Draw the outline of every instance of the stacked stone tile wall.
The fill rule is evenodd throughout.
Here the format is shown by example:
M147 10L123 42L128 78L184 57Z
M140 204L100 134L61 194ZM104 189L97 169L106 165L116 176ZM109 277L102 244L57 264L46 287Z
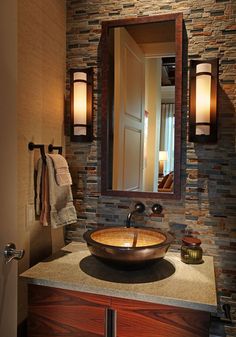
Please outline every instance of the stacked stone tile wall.
M94 85L94 141L90 143L71 143L69 135L69 111L65 113L67 146L66 151L72 175L74 200L78 214L78 223L67 228L66 240L81 240L83 232L89 227L124 224L127 213L137 200L126 198L105 197L100 195L101 173L101 68L100 51L101 21L107 20L177 12L183 12L186 34L184 45L184 62L182 124L182 152L181 179L182 199L175 201L148 199L141 199L147 207L146 215L137 217L136 222L171 231L176 234L176 241L172 248L178 250L180 246L181 238L186 231L191 231L201 239L204 253L214 256L219 304L218 315L222 316L222 303L230 302L234 320L236 320L236 304L235 300L236 284L236 116L235 108L236 104L236 4L234 0L207 0L203 1L189 0L163 0L159 1L135 0L131 1L67 0L67 69L73 68L94 67L95 72ZM187 141L188 101L188 67L190 59L206 59L219 57L219 103L218 142L213 145L194 144ZM152 216L150 210L152 205L158 201L163 207L163 216ZM226 327L227 336L236 336L235 325ZM69 93L69 77L67 77L67 102Z

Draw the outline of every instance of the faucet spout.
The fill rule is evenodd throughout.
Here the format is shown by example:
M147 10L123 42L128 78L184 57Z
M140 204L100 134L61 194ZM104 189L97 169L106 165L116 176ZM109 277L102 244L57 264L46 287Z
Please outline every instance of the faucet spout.
M129 228L130 228L131 224L130 225L131 221L131 219L132 215L137 211L131 211L133 212L129 212L127 216L126 223L126 227Z
M129 228L130 228L131 224L131 219L134 213L143 213L145 209L145 208L144 204L140 202L140 203L135 204L135 209L132 211L128 213L126 221L126 227Z

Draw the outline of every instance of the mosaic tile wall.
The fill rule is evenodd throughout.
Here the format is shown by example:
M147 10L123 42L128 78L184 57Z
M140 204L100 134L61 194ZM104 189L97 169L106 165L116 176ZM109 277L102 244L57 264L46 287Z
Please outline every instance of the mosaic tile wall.
M66 237L67 241L74 240L80 240L85 229L97 226L120 224L124 224L128 212L134 205L137 200L126 198L105 197L100 195L101 153L100 147L101 133L101 108L100 61L99 53L100 49L101 21L107 20L177 12L183 13L186 30L186 36L184 48L186 61L184 65L184 91L182 115L182 152L181 177L182 200L174 201L151 199L142 199L147 208L146 216L136 216L136 223L144 223L149 226L169 230L176 234L176 242L171 249L180 249L181 238L187 230L195 233L202 241L202 245L205 254L214 256L219 300L219 315L223 315L221 305L226 302L230 302L233 317L236 321L236 184L236 114L235 110L236 102L236 4L234 0L207 0L203 2L194 0L165 0L157 1L137 0L105 1L67 0L67 69L79 67L94 67L95 71L94 98L94 142L87 144L70 142L69 133L69 112L65 114L66 125L67 157L72 175L73 183L73 193L78 216L78 223L67 228ZM219 127L217 144L211 145L200 145L187 142L187 122L188 106L187 93L188 64L190 59L205 59L219 57ZM163 207L163 217L151 216L151 206L158 201ZM236 336L235 325L226 327L227 336ZM67 77L67 101L69 85Z

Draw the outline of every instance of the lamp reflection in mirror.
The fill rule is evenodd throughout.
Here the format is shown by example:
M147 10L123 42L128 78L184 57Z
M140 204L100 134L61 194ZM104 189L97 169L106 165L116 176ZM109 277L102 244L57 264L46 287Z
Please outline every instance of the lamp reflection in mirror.
M76 69L70 69L70 85L71 121L70 119L71 127L71 141L87 142L92 141L93 136L92 133L92 92L93 68L83 69L84 70Z
M190 60L190 100L189 123L189 141L205 143L210 142L216 142L217 138L217 93L218 71L218 59L202 61Z
M164 162L167 161L168 158L167 151L159 151L159 176L163 176L164 170Z

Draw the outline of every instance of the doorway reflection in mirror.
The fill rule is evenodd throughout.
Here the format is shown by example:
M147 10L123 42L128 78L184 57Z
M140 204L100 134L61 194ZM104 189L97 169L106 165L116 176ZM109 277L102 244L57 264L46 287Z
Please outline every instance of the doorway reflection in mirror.
M162 188L159 189L160 179L174 171L175 89L175 33L174 24L168 27L170 34L167 41L163 41L162 30L166 27L167 21L161 24L152 24L146 26L146 31L140 31L140 25L128 27L118 27L110 29L114 57L114 93L113 128L112 167L112 190L163 192ZM160 173L160 156L162 151L166 151L167 157L163 169ZM154 29L154 34L147 34Z

